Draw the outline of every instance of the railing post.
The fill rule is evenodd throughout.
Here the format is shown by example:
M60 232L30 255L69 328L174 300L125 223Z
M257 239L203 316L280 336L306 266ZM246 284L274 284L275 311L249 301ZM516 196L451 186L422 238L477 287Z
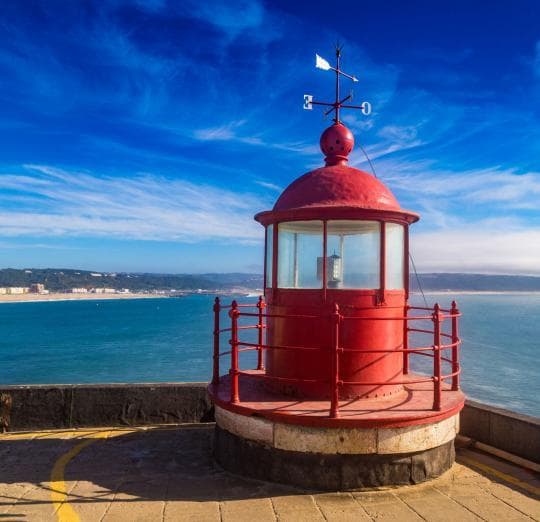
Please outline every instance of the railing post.
M433 371L434 385L434 393L433 410L441 410L441 396L442 392L441 371L440 331L440 305L435 304L433 313L434 331L433 347L434 353L434 367Z
M458 318L459 312L456 301L452 301L451 313L452 317L452 342L454 345L452 349L452 373L454 374L452 378L452 391L458 391L460 386L459 377L460 364L459 361L459 345Z
M330 418L339 418L339 347L340 339L339 332L341 316L339 312L339 306L336 302L334 305L334 310L331 316L332 333L331 360L331 399Z
M403 374L409 374L409 355L408 351L409 347L408 330L408 316L409 306L405 304L404 312L403 331Z
M238 319L239 313L237 301L233 300L229 315L231 318L231 338L230 342L231 348L231 366L230 370L231 382L231 392L230 401L233 403L239 403L239 385L238 378L239 380L238 357Z
M221 308L220 301L219 297L216 297L213 307L214 315L214 322L213 339L214 343L213 350L213 373L212 384L216 385L219 384L220 368L219 362L220 352L220 312Z
M263 349L263 335L264 329L263 316L263 312L266 305L264 301L262 296L260 295L257 303L258 313L258 357L257 370L264 370Z

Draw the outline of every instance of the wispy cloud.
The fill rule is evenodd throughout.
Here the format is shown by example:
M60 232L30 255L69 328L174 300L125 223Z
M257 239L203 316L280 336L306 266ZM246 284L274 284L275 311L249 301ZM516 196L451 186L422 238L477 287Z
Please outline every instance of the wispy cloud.
M540 172L517 173L515 169L507 169L497 166L491 168L454 171L437 167L433 161L401 161L386 159L377 163L377 170L382 179L399 197L402 203L421 213L422 221L411 229L411 249L420 271L440 271L494 273L519 273L540 275L540 222L538 213L540 192ZM531 212L530 216L520 214L520 212Z
M508 227L504 224L486 221L473 223L456 229L451 228L429 232L411 232L411 250L417 263L418 271L431 272L449 271L454 272L489 273L509 274L514 273L540 275L540 229Z
M246 124L246 120L236 120L220 126L194 130L193 136L196 140L205 141L231 141L253 145L262 145L263 141L258 136L243 136L239 134L238 130Z
M283 189L283 187L272 183L260 180L256 180L255 183L265 188L267 188L277 192L281 192Z
M238 143L264 147L268 149L275 149L308 155L320 153L319 147L299 141L295 142L289 142L269 141L265 140L259 135L250 135L249 131L246 124L248 120L236 120L220 126L200 129L196 129L193 134L194 139L201 141L218 142L220 141Z
M209 23L217 27L232 37L235 37L247 30L251 30L259 28L262 24L264 20L265 12L263 5L259 2L255 0L243 0L204 2L200 2L193 0L183 2L182 14Z
M436 202L459 200L463 203L476 204L482 204L486 203L497 204L507 209L539 209L540 187L540 172L531 172L521 173L516 169L512 169L496 166L489 168L455 171L434 167L432 162L423 161L415 162L399 161L401 162L388 162L379 164L379 171L384 173L385 180L395 188L420 196L430 197Z
M182 180L147 174L130 177L104 177L89 173L67 171L48 166L28 165L26 174L0 175L0 189L38 197L31 208L17 208L0 211L0 236L48 236L114 237L120 239L129 239L195 242L208 239L244 241L259 241L262 233L259 225L253 222L253 214L266 206L265 202L253 194L234 192L208 185L198 185Z

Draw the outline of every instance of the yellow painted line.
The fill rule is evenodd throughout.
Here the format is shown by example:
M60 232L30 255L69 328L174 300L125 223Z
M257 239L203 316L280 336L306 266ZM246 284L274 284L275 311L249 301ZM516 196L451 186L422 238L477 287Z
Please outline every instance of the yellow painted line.
M60 457L53 466L50 477L51 500L55 509L59 522L80 522L79 516L67 501L68 494L64 477L66 467L70 461L88 446L100 440L140 432L150 431L155 429L166 430L176 430L180 425L158 425L139 427L112 428L105 430L98 428L94 429L90 428L78 430L50 430L0 434L0 442L14 440L30 440L56 438L67 440L72 439L81 439L81 441Z
M86 447L100 439L94 438L88 438L79 443L57 460L54 465L51 474L50 479L51 497L59 522L79 522L79 518L77 514L70 505L66 502L67 492L64 477L65 468L69 461L82 451Z
M470 458L462 456L460 456L457 461L468 464L502 480L514 485L526 491L535 495L540 496L540 488L539 488L520 480L513 476Z
M66 500L68 496L64 477L65 469L68 463L84 449L95 442L111 437L120 436L140 430L132 429L121 429L119 430L96 431L91 433L84 433L85 438L64 454L56 461L51 472L50 480L51 498L59 522L80 522L79 517L73 508ZM74 432L75 437L78 432Z

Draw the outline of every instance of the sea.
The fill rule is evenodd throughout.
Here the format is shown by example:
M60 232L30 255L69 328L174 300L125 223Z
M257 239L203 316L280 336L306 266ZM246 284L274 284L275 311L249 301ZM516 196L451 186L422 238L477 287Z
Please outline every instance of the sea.
M0 384L29 384L209 381L212 371L213 296L191 295L179 298L56 301L9 303L0 303ZM540 417L540 377L539 373L540 337L537 329L540 316L540 294L428 294L424 296L430 307L437 301L445 309L455 298L463 315L460 321L462 374L461 386L469 398L525 414ZM242 353L242 368L254 367L254 353ZM256 303L255 295L237 297L241 303ZM411 303L423 307L425 300L416 294ZM426 362L412 363L420 371L426 370ZM246 341L253 341L254 331L247 331ZM227 350L227 340L224 336L222 349ZM229 301L236 296L227 296L224 301Z

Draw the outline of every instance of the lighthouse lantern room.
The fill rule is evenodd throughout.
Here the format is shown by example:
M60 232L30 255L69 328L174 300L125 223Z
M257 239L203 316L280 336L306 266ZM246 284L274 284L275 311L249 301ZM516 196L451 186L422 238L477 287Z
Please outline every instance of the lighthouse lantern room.
M259 213L254 218L265 227L264 297L255 304L234 302L225 306L217 297L214 307L214 375L208 390L216 405L216 432L215 457L223 467L249 476L306 487L341 489L419 482L439 475L453 464L453 443L464 398L459 386L459 359L458 310L455 302L448 308L409 305L409 225L420 219L415 213L402 209L390 190L375 176L347 165L355 137L340 120L341 108L357 109L368 115L372 108L367 101L357 106L347 104L352 96L340 99L339 88L341 76L358 81L340 69L341 50L337 48L335 68L317 54L316 66L336 73L336 95L333 103L315 101L311 95L304 95L304 108L310 110L317 104L334 113L334 122L319 138L326 164L301 176L286 188L271 210ZM242 370L241 355L256 351L256 368ZM224 357L229 361L227 373L220 375Z

